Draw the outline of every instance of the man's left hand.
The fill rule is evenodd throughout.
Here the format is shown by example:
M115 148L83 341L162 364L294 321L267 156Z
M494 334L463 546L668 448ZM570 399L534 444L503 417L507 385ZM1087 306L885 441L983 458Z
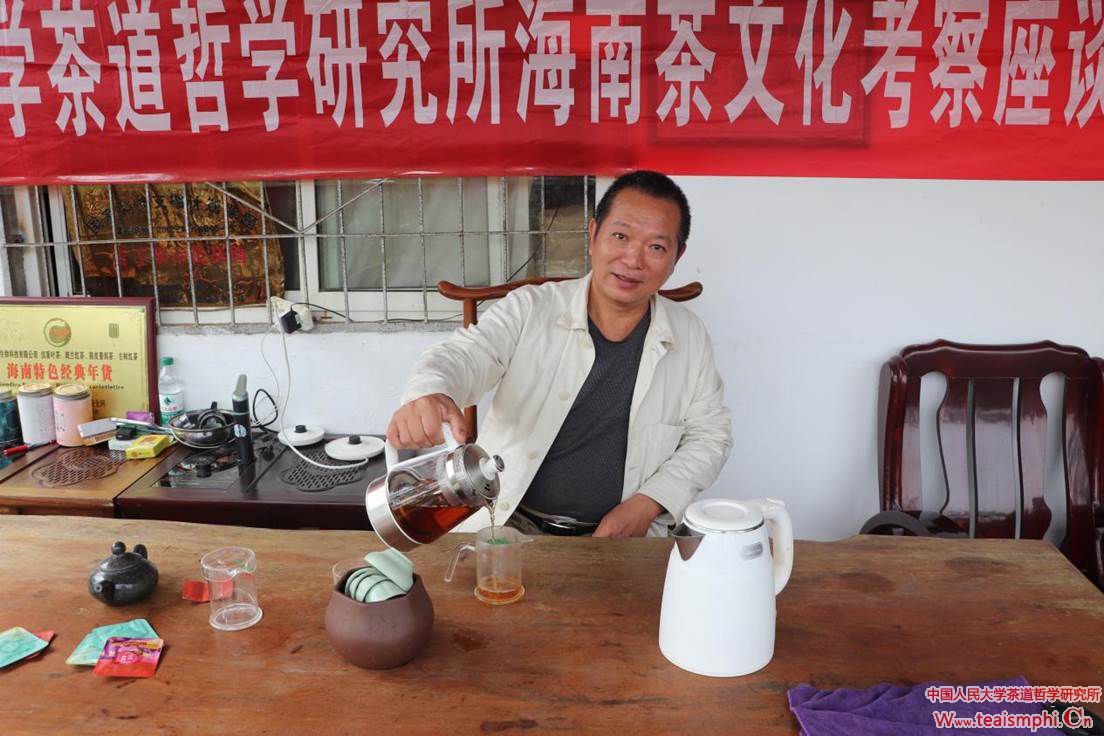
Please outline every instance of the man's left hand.
M662 506L649 497L641 493L636 493L609 511L603 518L594 532L592 537L633 537L644 536L648 530L651 523L664 510Z

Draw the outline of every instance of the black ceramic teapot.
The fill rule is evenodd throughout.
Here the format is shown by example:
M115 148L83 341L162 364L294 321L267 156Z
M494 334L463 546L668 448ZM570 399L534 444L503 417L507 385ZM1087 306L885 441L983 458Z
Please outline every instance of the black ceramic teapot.
M137 544L132 552L127 552L125 544L121 541L116 541L112 548L112 555L104 559L89 577L89 590L94 597L110 605L117 606L126 605L140 601L150 595L156 586L159 578L157 568L147 559L148 555L145 545Z

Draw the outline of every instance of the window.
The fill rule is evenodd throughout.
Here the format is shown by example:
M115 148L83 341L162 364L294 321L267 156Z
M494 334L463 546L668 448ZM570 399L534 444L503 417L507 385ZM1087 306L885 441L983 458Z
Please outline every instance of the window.
M588 270L586 225L594 208L594 177L497 178L425 178L299 182L216 182L184 184L124 184L0 189L4 242L2 293L31 295L152 296L157 300L160 325L219 325L249 329L269 324L269 300L273 295L326 307L326 322L450 321L459 318L459 305L439 296L434 288L441 279L465 285L482 285L535 276L578 276Z

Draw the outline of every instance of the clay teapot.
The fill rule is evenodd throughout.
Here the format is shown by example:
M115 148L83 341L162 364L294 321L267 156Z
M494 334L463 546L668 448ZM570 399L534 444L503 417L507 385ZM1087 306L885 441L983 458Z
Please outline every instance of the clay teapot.
M88 584L90 593L98 599L110 605L117 606L127 605L142 600L150 595L156 586L159 578L157 568L149 561L146 546L137 544L132 552L128 552L123 541L116 541L112 548L112 555L104 559L90 575Z

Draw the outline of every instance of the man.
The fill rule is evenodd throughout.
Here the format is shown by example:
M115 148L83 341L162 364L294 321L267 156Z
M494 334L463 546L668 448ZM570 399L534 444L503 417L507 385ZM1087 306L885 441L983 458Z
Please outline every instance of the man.
M497 389L480 431L479 444L505 461L496 513L498 523L518 512L512 523L553 532L591 532L597 537L664 535L698 493L716 480L731 447L730 414L723 404L723 385L714 364L711 342L703 324L688 308L656 295L686 248L690 225L689 205L682 191L668 176L639 170L618 178L603 196L589 225L591 272L583 279L518 288L487 311L476 326L456 331L448 341L427 350L418 361L387 432L390 442L400 448L428 447L443 442L442 422L448 422L457 441L464 441L465 427L460 407L474 404L491 389ZM475 531L488 523L485 509L467 520L459 530Z

